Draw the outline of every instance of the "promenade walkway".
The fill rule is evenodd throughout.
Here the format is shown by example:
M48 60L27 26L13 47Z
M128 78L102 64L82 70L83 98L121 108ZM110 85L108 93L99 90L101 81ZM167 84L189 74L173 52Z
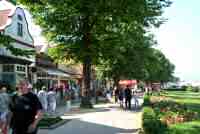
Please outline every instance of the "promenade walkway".
M137 134L138 131L141 127L141 111L130 110L132 111L120 109L118 104L103 104L101 105L95 105L95 108L90 110L86 109L75 108L70 112L65 113L62 117L62 118L66 119L70 119L72 120L63 125L55 129L49 131L48 134ZM40 131L39 134L44 134L44 132Z

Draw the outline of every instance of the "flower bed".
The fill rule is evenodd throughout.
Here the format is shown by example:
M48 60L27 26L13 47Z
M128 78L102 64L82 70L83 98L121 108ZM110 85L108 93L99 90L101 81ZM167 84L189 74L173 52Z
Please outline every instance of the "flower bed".
M191 121L194 119L198 118L198 113L194 112L189 110L186 105L175 102L172 100L165 97L157 97L152 97L152 108L155 109L156 112L158 116L164 122L169 125L173 124L186 122ZM154 100L158 100L156 101Z
M152 110L147 110L148 111L151 113L153 113L151 117L152 119L148 123L147 119L146 121L147 115L145 111L143 112L143 125L144 133L147 134L156 134L157 132L158 131L163 134L168 131L167 130L167 129L161 129L162 127L160 126L164 126L166 125L168 129L171 125L181 123L183 123L195 120L199 117L198 113L190 110L189 109L185 104L183 104L176 102L172 99L164 96L145 96L146 99L144 99L144 104L149 104L144 106L146 106ZM159 123L157 124L163 124L161 125L159 125L153 124L155 120ZM147 109L145 107L144 111L145 110ZM164 123L165 125L163 125ZM145 102L146 101L148 102ZM159 126L161 127L158 127Z

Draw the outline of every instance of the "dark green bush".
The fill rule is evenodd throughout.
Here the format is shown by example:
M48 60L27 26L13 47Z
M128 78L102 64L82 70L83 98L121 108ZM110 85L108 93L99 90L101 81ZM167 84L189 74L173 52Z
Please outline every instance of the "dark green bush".
M55 124L63 120L62 118L58 117L50 118L52 117L45 117L39 122L38 126L41 127L50 127L50 126Z
M150 106L151 104L150 100L150 96L149 95L145 95L144 98L143 106Z
M193 90L191 91L195 92L199 92L200 90L200 88L198 87L193 87Z
M149 107L145 107L143 110L143 124L142 122L143 129L145 134L163 134L167 132L167 125L161 122L159 118L156 115L153 109Z
M197 85L196 87L192 86L189 86L185 89L188 91L195 92L199 92L200 90L200 89Z
M165 91L186 91L187 87L184 87L180 88L175 88L163 89Z

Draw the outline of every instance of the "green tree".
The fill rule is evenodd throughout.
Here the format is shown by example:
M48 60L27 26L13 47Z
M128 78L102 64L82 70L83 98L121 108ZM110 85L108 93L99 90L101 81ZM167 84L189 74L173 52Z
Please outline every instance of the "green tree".
M16 0L10 0L10 2L14 4L15 6L16 4Z
M82 105L90 107L90 104L88 92L90 91L90 87L91 65L98 63L98 62L107 50L104 49L108 47L105 45L113 45L112 41L114 40L116 42L121 40L117 40L121 34L121 33L125 33L129 26L134 29L138 29L140 27L145 27L158 26L163 23L164 19L160 17L162 14L164 8L169 6L171 2L168 0L75 0L62 0L57 1L53 0L19 0L22 4L26 5L31 12L37 23L42 27L44 33L49 40L54 43L58 44L57 48L62 55L57 56L64 58L64 57L73 59L82 63L83 63L84 94L83 95L85 99L82 99Z
M156 49L152 48L151 51L152 52L148 55L146 63L146 68L148 76L145 80L150 83L155 82L161 82L162 84L166 82L173 81L175 80L174 73L175 67L165 56L162 52Z
M119 44L119 46L113 48L112 50L112 54L107 58L104 57L101 64L97 67L97 71L100 76L100 77L114 80L115 86L116 86L120 79L131 79L144 80L147 76L147 72L145 66L147 60L145 59L149 56L147 55L151 49L152 46L156 44L156 43L151 35L135 34L135 32L134 32L130 35L133 36L134 34L134 39L129 36L124 40L126 41L120 41L124 43L123 45ZM135 37L138 40L134 40Z
M118 49L121 47L117 47L117 50L113 49L113 55L112 53L113 58L111 57L102 61L102 62L97 68L98 75L103 79L110 79L114 80L116 86L120 79L134 79L142 81L146 81L148 83L159 82L163 83L176 80L177 79L173 76L175 67L165 56L162 52L152 47L157 43L153 40L152 36L146 36L142 38L142 42L138 41L134 44L133 43L132 45L133 41L131 41L131 45L122 45L123 49ZM137 37L138 40L141 37Z

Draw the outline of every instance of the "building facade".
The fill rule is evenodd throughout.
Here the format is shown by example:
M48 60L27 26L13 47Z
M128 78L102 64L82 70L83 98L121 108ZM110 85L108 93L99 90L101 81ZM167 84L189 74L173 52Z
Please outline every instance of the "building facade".
M34 41L30 33L29 32L28 25L24 11L22 8L16 6L5 0L1 0L0 3L0 30L1 34L9 36L14 40L12 44L15 48L19 48L23 50L35 50L34 45ZM14 55L8 50L4 47L0 47L0 82L3 83L7 84L11 86L15 86L18 81L25 78L29 78L33 81L33 76L31 66L35 61L35 56L33 55L28 56L30 57L24 56L16 56Z

